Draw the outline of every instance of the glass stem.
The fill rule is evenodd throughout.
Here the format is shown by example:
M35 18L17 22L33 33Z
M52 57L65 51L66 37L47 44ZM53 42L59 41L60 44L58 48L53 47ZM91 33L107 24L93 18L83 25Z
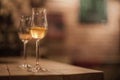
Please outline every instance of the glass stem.
M41 40L37 39L36 42L36 65L39 65L39 41Z
M24 60L24 64L26 64L27 57L26 50L26 45L28 41L26 40L22 41L24 42L24 47L23 52L24 50L23 54Z

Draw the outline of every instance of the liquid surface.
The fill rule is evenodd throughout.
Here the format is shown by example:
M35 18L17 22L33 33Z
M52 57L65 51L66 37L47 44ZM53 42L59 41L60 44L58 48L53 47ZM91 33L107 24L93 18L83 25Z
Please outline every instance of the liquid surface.
M27 34L19 33L19 38L22 40L29 40L33 37L31 35L26 33Z
M31 27L30 31L33 38L38 39L40 39L44 38L45 35L47 31L47 28L41 27Z

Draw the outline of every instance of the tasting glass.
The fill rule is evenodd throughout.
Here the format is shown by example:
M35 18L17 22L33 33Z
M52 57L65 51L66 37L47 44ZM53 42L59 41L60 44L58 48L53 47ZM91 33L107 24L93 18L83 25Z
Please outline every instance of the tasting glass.
M40 51L39 50L40 44L39 46L40 40L44 38L47 32L48 26L46 14L46 9L44 8L32 8L32 15L31 20L32 18L30 31L33 39L36 39L36 63L34 67L33 65L32 72L46 71L48 70L42 67L41 66L39 63Z
M27 63L27 56L28 54L26 52L26 47L28 42L32 37L30 33L31 17L32 16L28 16L22 15L20 18L20 24L18 28L18 34L20 39L23 43L23 64L22 64L18 66L22 69L27 69L31 68L31 65Z

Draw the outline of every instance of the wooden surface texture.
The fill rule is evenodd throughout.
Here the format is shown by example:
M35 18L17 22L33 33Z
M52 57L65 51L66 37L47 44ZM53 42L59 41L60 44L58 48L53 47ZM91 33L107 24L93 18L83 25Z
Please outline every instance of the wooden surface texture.
M43 72L35 73L20 69L18 66L19 65L23 63L23 59L19 58L12 58L6 57L8 58L0 58L0 80L104 80L104 75L102 71L95 70L81 67L79 67L67 64L53 61L50 60L40 59L40 63L42 67L47 69L49 71ZM35 65L35 59L33 58L28 58L27 62L32 65Z

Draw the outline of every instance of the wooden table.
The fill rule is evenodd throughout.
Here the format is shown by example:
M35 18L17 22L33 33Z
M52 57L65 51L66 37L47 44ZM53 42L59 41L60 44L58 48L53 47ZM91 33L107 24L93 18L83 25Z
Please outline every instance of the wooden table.
M81 67L78 67L67 64L57 62L48 60L40 59L41 66L49 70L47 72L43 72L35 73L26 71L19 68L18 65L19 65L24 61L20 58L12 58L6 57L8 58L0 58L0 80L104 80L103 72L101 71L90 69L85 68ZM34 65L35 63L35 59L33 58L29 58L28 61L31 65Z

